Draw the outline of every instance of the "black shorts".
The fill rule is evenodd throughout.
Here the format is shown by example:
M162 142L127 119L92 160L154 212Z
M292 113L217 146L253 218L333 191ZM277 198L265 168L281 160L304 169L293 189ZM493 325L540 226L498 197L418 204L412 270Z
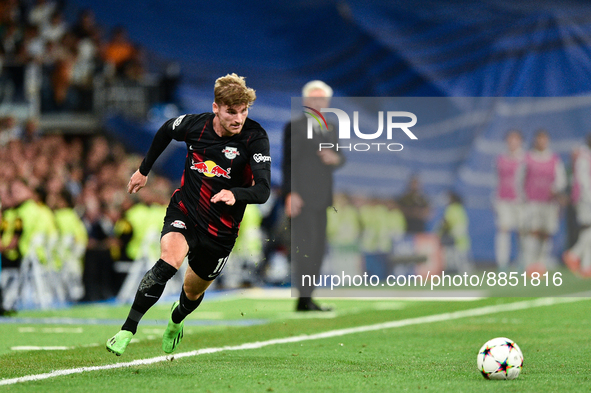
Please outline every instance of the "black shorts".
M178 208L171 203L167 209L163 227L161 234L161 238L166 234L172 232L177 232L182 234L185 238L189 247L188 259L189 265L194 272L202 279L208 281L212 281L221 273L227 261L234 244L234 241L224 244L218 242L209 235L202 232L195 227L190 218L186 215Z

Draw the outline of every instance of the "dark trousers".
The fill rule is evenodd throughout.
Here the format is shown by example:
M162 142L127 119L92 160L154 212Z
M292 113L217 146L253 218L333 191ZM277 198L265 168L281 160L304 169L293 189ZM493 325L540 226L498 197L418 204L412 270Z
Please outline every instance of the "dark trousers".
M302 276L307 275L311 277L310 281L314 282L314 277L319 275L326 247L326 236L327 216L326 209L309 209L304 208L300 214L292 219L291 226L292 231L291 235L292 239L291 255L292 265L292 287L298 288L300 297L311 297L315 286L309 284L307 278L304 286L302 280Z

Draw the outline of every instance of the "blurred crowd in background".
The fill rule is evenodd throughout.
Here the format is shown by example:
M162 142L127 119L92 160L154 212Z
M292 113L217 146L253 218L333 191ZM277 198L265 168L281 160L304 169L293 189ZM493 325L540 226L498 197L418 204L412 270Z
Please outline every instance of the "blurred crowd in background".
M165 209L176 184L156 173L150 175L149 185L138 194L128 195L125 189L131 175L139 166L142 156L130 153L118 140L106 137L101 131L80 133L41 126L40 116L23 118L9 112L0 115L0 197L2 220L0 237L3 277L0 287L16 295L3 302L9 308L17 304L18 294L27 292L21 267L33 263L42 267L48 285L79 289L57 298L74 301L94 301L114 298L123 286L132 262L145 258L153 263L152 248L157 247ZM108 30L96 23L92 9L82 9L70 23L66 20L63 1L37 0L0 0L0 104L37 101L37 114L89 112L96 110L95 93L97 83L116 83L123 88L143 83L149 76L147 55L121 25ZM437 267L466 272L473 267L468 215L460 195L450 189L442 215L434 217L433 203L422 189L420 175L410 174L404 193L386 198L338 193L328 211L328 250L324 273L338 273L351 267L353 273L372 271L377 274L408 273L416 264L415 254L419 253L414 236L429 235L426 239L441 255ZM284 214L283 197L275 184L270 200L263 206L248 206L230 262L216 285L221 288L268 284L289 285L289 223ZM497 222L496 264L505 270L518 259L533 264L551 254L551 237L557 229L559 215L550 216L546 232L525 225L523 221ZM585 245L576 245L568 254L573 270L585 267L591 276L591 235L589 231ZM568 198L568 184L554 190L547 201L556 213L560 206L573 206ZM160 102L171 102L176 80L173 72L161 80ZM507 157L525 157L520 140L519 148ZM572 159L590 156L587 150L577 150ZM527 210L523 194L517 207L522 211ZM571 173L576 164L572 163L565 168ZM570 226L578 230L574 219Z
M83 277L84 296L74 300L96 301L114 297L120 289L129 268L122 267L125 263L145 257L150 248L158 246L160 230L168 201L175 187L167 178L151 173L148 187L133 195L126 193L130 175L140 166L141 156L127 152L121 144L102 135L75 135L45 134L32 120L20 125L12 119L5 121L11 126L0 131L0 195L2 218L0 249L3 269L18 268L28 253L48 269L59 271L67 258L74 258ZM336 195L334 207L329 210L329 242L331 247L371 258L380 255L386 256L391 252L393 238L425 231L430 215L429 201L422 192L418 178L411 178L407 192L398 198L383 200L362 196ZM271 284L289 285L289 225L283 213L283 198L275 188L270 199L264 206L251 205L246 211L232 259L217 285L228 288L250 285ZM65 250L72 250L73 255L62 255ZM442 233L450 232L441 226Z
M99 76L131 82L139 82L145 74L145 61L142 50L139 46L130 40L124 27L118 26L107 32L95 22L93 11L89 9L82 10L74 23L68 23L64 16L63 3L49 0L5 0L0 3L0 63L2 70L0 81L2 95L1 99L17 101L26 99L40 88L41 105L42 112L67 111L88 111L92 109L92 94L94 80Z

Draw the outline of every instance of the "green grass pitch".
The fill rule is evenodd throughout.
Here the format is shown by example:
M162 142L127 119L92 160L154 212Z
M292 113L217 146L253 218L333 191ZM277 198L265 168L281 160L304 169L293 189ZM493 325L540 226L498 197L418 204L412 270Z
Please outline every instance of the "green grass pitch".
M2 384L2 380L84 367L103 366L165 356L161 349L161 335L164 330L170 304L161 300L144 318L132 343L121 358L105 351L105 341L118 330L129 309L126 305L86 305L50 311L28 311L19 313L17 323L3 319L0 324L0 391L21 392L143 392L147 391L194 392L397 392L402 391L459 392L591 392L591 370L589 338L591 334L591 300L580 298L532 307L532 301L517 310L511 310L511 304L527 301L523 299L494 298L457 301L450 300L360 299L323 299L335 307L335 312L302 314L293 311L294 298L274 297L255 291L207 297L199 310L188 318L184 340L176 352L184 353L206 348L236 347L244 344L293 337L293 342L283 342L251 349L227 350L164 360L151 364L83 372L33 381ZM511 381L490 381L483 378L476 368L476 352L485 341L498 336L509 337L518 343L524 354L524 367L518 379ZM307 339L306 335L391 322L409 320L413 322L374 330ZM488 306L497 306L475 314L466 310L482 309Z

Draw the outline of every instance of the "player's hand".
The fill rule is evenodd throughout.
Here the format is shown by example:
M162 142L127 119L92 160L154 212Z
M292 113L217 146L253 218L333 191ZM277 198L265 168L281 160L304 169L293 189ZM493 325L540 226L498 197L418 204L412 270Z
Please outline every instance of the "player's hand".
M324 164L327 165L335 166L340 164L341 159L339 155L335 151L331 150L325 150L322 150L317 153Z
M236 200L234 195L231 191L223 189L212 197L211 200L212 203L223 202L226 204L231 206L235 204Z
M132 176L128 184L128 193L131 194L136 193L142 188L146 185L148 177L141 174L139 170L139 168Z
M285 214L289 217L295 217L299 215L304 204L303 200L299 194L293 192L288 194L285 201Z

